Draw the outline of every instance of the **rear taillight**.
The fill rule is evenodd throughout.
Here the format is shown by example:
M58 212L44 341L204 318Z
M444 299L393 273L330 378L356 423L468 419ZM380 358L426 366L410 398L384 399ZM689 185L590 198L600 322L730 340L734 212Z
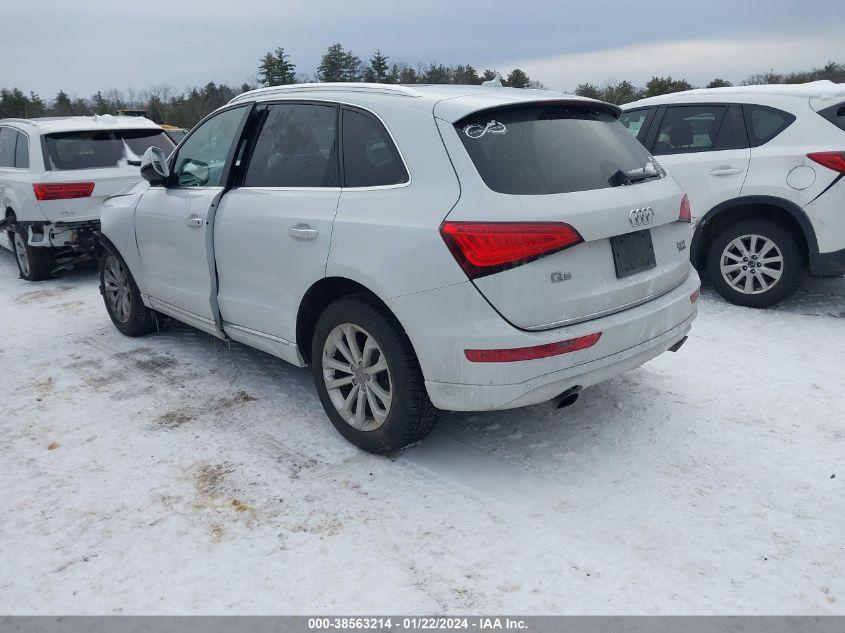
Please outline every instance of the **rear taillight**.
M818 152L809 154L806 156L815 162L824 166L830 169L841 173L845 173L845 152L837 151L829 151L827 152Z
M602 332L598 332L576 338L554 343L528 347L503 349L465 349L465 355L468 360L474 362L512 362L539 359L578 351L591 347L597 343L601 336Z
M471 279L491 274L523 264L583 242L583 238L576 229L565 223L518 222L506 223L466 222L443 222L440 230L445 242L460 265Z
M699 288L691 294L689 298L691 303L694 304L699 300L700 296L700 288Z
M37 200L42 201L79 198L90 197L96 184L92 182L76 182L74 183L57 183L35 184L32 185Z
M691 223L691 211L690 202L687 194L684 195L681 201L679 215L679 221L689 223Z

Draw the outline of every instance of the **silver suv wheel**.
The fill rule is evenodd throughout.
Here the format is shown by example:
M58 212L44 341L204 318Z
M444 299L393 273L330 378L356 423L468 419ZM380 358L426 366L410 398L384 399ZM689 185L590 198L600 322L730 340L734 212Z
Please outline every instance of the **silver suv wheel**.
M131 312L131 297L128 274L125 268L115 255L109 255L104 263L103 275L104 295L115 317L122 323L128 323Z
M763 236L755 234L747 234L738 237L729 242L722 251L719 262L722 277L731 288L743 294L760 294L768 291L777 284L783 273L784 260L781 251L773 241Z
M351 426L360 431L372 431L383 425L390 411L392 401L393 385L386 357L375 338L360 326L344 323L333 328L323 346L322 362L323 376L329 397L340 416Z
M15 252L22 274L28 277L30 273L30 267L26 247L26 243L21 233L16 231L14 234Z

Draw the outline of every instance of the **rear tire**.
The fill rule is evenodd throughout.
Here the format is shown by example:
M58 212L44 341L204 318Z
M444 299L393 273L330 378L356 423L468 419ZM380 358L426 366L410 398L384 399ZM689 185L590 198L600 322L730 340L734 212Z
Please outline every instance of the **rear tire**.
M312 369L319 397L328 416L335 427L347 440L364 450L379 454L391 454L417 442L430 432L437 412L428 397L421 370L409 339L395 318L381 305L365 296L340 299L329 305L319 317L312 342ZM354 342L356 349L352 349L350 340Z
M53 262L52 249L45 247L33 247L28 244L27 232L19 228L10 232L13 250L21 278L30 281L42 281L48 279L52 276Z
M715 288L725 299L737 305L756 308L765 308L780 302L792 293L800 282L805 266L805 258L797 241L788 230L773 222L762 219L749 219L732 225L720 233L712 242L708 253L707 264L709 276Z
M156 330L155 312L143 304L140 292L135 281L122 257L109 247L105 247L99 260L100 278L100 289L108 314L116 328L125 335L132 337L148 334Z

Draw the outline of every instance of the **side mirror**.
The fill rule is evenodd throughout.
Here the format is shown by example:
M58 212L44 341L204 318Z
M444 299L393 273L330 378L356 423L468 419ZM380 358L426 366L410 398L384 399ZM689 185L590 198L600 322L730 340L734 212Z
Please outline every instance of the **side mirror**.
M141 175L152 185L161 185L165 183L170 174L166 156L160 148L153 146L147 149L142 157L140 169Z

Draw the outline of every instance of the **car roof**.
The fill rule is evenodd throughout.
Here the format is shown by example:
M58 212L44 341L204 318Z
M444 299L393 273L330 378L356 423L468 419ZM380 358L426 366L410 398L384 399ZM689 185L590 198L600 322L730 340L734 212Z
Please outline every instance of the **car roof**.
M695 89L655 96L624 104L623 109L688 100L693 101L731 101L735 99L740 100L744 97L794 97L806 100L820 101L827 101L845 97L845 84L839 84L826 80L799 84L775 84L736 86L716 88Z
M107 115L58 117L10 118L0 120L0 124L9 123L23 127L27 127L44 134L59 132L108 130L119 129L162 129L157 124L143 117Z
M356 97L364 99L370 104L380 100L391 101L402 100L402 107L428 113L453 122L473 112L489 108L529 102L544 101L582 103L619 115L618 107L604 102L555 91L501 87L497 86L448 84L420 84L404 85L355 82L341 83L326 82L322 83L298 84L262 88L246 92L232 99L229 104L254 101L268 101L283 98L313 98L344 102L354 102Z

